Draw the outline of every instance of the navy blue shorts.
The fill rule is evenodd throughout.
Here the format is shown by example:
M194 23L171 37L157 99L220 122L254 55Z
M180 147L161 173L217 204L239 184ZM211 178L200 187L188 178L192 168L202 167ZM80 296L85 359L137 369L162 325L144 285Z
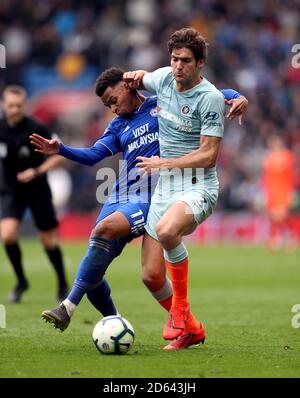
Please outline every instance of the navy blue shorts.
M145 231L145 226L150 205L149 203L134 203L130 202L124 203L112 203L107 201L100 212L96 221L94 227L102 220L109 216L111 214L117 211L122 213L127 219L129 223L131 228L131 232L128 236L114 240L112 243L113 244L114 256L115 257L119 256L126 245L128 243L135 238L143 235Z

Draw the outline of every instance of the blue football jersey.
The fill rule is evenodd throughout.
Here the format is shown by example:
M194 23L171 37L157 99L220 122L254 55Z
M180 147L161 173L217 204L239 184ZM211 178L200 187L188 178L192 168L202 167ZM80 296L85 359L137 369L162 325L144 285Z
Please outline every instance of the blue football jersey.
M129 200L133 202L138 202L149 203L158 178L158 173L154 173L150 176L143 176L144 172L140 169L135 167L137 162L136 157L141 156L150 157L155 155L159 156L159 151L157 111L157 97L147 97L138 110L128 117L120 116L115 117L109 124L104 133L96 143L91 148L73 148L60 143L60 154L72 160L91 166L98 162L106 157L122 152L123 156L119 176L107 200L113 203L125 203ZM98 186L97 195L98 201L103 202L105 184ZM103 172L105 178L105 169Z

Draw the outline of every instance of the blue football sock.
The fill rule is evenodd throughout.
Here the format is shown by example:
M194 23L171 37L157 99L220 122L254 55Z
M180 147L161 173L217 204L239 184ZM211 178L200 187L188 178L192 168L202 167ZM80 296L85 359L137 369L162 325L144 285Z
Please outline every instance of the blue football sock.
M89 300L98 311L100 311L103 316L115 315L117 314L117 310L113 302L111 295L111 290L109 285L106 279L104 277L102 281L96 288L92 289L87 292L87 296Z
M73 287L67 298L72 304L78 305L85 293L97 285L101 280L107 268L115 256L115 245L105 239L96 237L91 237L89 243L89 247L85 256L82 260L77 273Z

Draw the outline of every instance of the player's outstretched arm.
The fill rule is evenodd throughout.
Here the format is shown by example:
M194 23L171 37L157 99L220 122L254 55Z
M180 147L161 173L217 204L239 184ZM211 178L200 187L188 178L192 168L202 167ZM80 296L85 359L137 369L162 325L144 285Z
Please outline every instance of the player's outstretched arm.
M22 183L27 183L55 168L59 166L65 160L59 156L51 156L45 160L42 164L35 168L32 167L18 173L17 176L18 181ZM37 147L36 151L48 155L54 155L58 154L59 146L59 141L55 138L51 140L45 139L44 137L34 134L30 137L32 143L35 142L35 146Z
M142 70L138 70L136 71L131 71L125 72L123 76L123 80L128 84L131 89L138 89L145 90L145 86L143 84L143 80L144 76L149 72Z
M58 154L66 158L71 160L85 165L92 166L106 157L113 155L109 148L101 143L101 138L94 146L87 148L75 148L65 145L61 142L56 139L49 140L36 134L32 134L30 137L31 139L31 143L36 147L35 151L43 154L48 155Z
M56 138L49 140L43 137L36 134L30 135L31 141L36 147L36 151L48 155L55 155L48 158L41 164L35 168L29 168L17 174L17 178L19 182L23 183L27 183L38 177L59 166L64 162L64 159L57 155L59 151L59 142Z

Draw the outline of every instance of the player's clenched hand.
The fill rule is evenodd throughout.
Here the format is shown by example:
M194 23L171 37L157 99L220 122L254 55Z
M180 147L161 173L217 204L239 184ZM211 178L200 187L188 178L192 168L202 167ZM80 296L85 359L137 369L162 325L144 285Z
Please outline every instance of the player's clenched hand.
M128 84L131 89L137 89L141 86L143 78L146 72L147 71L140 70L136 70L138 71L129 71L124 73L123 76L123 80Z
M31 141L31 145L32 144L36 147L35 151L43 154L50 155L58 154L59 152L59 142L56 138L49 140L37 134L32 134L30 137Z
M162 160L157 156L153 156L149 158L147 157L139 156L136 159L138 160L138 164L137 162L136 167L138 167L144 170L145 174L150 174L154 172L157 172L162 166Z
M233 118L238 117L239 122L240 126L242 123L242 119L243 115L245 112L248 104L248 100L243 96L240 96L239 98L228 100L225 99L225 103L231 107L226 117L230 120L235 119Z

